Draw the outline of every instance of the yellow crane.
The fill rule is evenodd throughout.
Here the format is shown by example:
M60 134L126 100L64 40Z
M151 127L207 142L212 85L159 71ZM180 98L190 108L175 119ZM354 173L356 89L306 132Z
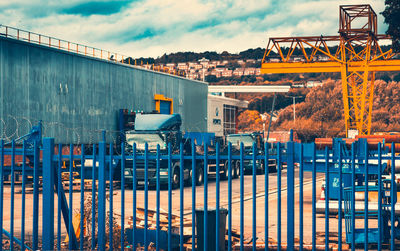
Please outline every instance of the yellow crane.
M377 33L377 16L371 6L367 5L341 5L339 9L339 36L333 36L282 37L278 38L270 38L262 62L261 73L265 74L272 73L310 73L341 72L345 124L347 136L356 134L369 135L371 130L371 119L373 99L375 72L380 71L400 71L400 60L396 59L392 50L379 45L378 41L391 40L390 36Z

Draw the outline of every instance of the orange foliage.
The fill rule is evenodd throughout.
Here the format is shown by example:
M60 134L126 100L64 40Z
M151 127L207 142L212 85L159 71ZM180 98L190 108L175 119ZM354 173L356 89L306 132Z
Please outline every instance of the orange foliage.
M301 140L306 141L311 141L317 137L344 137L345 135L343 106L341 81L327 80L322 87L316 87L311 89L308 93L304 102L296 104L296 125L293 121L293 106L290 105L279 111L278 120L272 124L272 130L287 130L292 129L296 130ZM372 124L371 128L372 132L385 131L400 131L400 87L399 83L392 81L388 83L382 80L377 80L375 83L374 100L372 118ZM239 117L239 129L248 131L253 129L262 130L262 122L257 111L245 111Z
M243 112L238 116L238 121L241 121L238 125L238 130L241 132L260 131L263 129L263 122L260 115L258 111L252 110L247 110Z

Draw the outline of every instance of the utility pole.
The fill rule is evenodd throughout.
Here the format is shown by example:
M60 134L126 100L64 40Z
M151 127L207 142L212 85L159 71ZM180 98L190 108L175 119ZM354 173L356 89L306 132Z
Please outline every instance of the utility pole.
M285 96L293 99L293 117L294 125L292 126L295 126L296 122L296 111L295 106L296 102L296 98L303 98L303 96Z

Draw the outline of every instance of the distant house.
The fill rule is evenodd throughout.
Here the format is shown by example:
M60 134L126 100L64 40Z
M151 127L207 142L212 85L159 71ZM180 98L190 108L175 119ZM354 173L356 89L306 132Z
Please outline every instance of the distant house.
M322 86L323 84L323 82L319 81L313 81L311 80L309 81L304 85L308 88L316 87L318 86Z
M214 62L210 62L212 63L209 63L209 68L216 68L217 66L218 65Z
M225 70L222 72L222 76L225 77L231 77L232 75L232 70Z
M305 86L305 84L303 83L295 83L297 84L293 84L292 87L293 88L304 88Z
M325 55L319 55L317 58L318 61L329 61L330 59L330 57Z
M245 64L244 60L239 60L236 62L240 65L244 65Z
M304 61L304 59L300 57L294 57L293 60L293 62L300 62Z
M246 63L256 63L256 60L252 59L248 59L247 58Z
M233 75L236 76L243 76L244 72L244 68L237 68L233 71Z
M189 79L199 79L199 74L197 73L190 73L187 75Z
M189 68L194 68L194 65L198 64L194 62L189 62L188 65Z
M255 73L255 75L261 75L261 69L260 68L256 68Z
M244 75L255 75L255 70L257 69L253 68L245 68L244 73Z
M202 68L209 68L210 67L210 63L208 61L204 61L199 63L201 64L199 65L202 65Z
M168 68L170 72L174 71L175 69L175 65L176 67L175 63L168 63L167 65L166 63L166 68Z
M150 64L145 64L141 67L144 67L146 69L150 69L148 70L152 69L152 65Z
M225 65L229 63L229 61L228 60L224 60L223 62L222 60L222 65Z
M210 75L213 75L217 77L218 78L222 76L222 71L212 70L214 71L211 71Z
M203 65L201 64L195 64L194 67L194 69L198 70L203 68Z
M278 58L271 58L270 57L269 62L274 62L272 63L279 62L280 62L280 59Z
M185 63L178 63L177 68L180 70L188 70L188 65Z

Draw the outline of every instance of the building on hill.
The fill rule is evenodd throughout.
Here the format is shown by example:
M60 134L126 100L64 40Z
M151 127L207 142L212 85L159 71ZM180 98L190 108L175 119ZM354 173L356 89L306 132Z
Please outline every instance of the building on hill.
M222 71L214 70L212 70L210 74L211 75L213 75L217 77L218 78L220 78L222 75Z
M195 73L190 73L187 75L189 79L199 79L199 77L200 77L198 73L194 72Z
M224 69L226 70L222 71L222 77L231 77L232 75L232 70Z
M237 68L233 71L233 75L236 76L243 76L244 74L244 68Z
M188 67L187 63L178 63L177 68L180 70L188 70Z
M308 88L319 87L323 85L323 82L319 81L310 80L304 85Z
M213 61L209 63L209 68L216 68L217 67L217 63Z
M255 75L256 68L245 68L243 75Z

